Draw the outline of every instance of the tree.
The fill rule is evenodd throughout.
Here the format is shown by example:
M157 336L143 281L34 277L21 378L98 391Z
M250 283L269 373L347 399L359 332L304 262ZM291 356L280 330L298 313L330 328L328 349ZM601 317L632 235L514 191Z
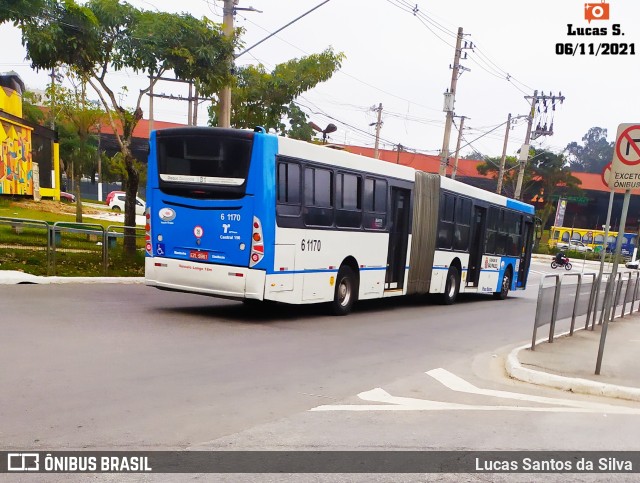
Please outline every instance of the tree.
M237 37L225 38L221 26L206 19L199 20L187 14L172 14L139 10L129 4L115 0L92 0L80 6L73 0L38 0L40 8L20 10L0 8L0 20L11 20L22 29L22 41L33 67L37 69L51 69L66 65L96 91L107 114L108 121L116 136L127 174L127 201L125 207L125 226L135 226L135 199L139 183L139 175L131 149L133 130L142 117L141 103L144 96L160 76L171 70L178 79L196 81L207 89L214 90L230 82L230 64ZM126 68L149 75L150 86L139 91L134 107L127 107L115 94L116 90L108 73ZM135 239L131 228L124 242L126 253L135 253Z
M26 90L22 95L22 118L35 124L43 125L46 118L45 114L37 104L40 100L39 97L36 93Z
M485 155L474 149L473 148L472 152L466 155L462 156L460 156L461 159L480 160L481 160L485 159Z
M504 173L501 195L512 197L514 196L517 182L519 163L518 158L511 156L507 156L505 160ZM484 176L490 175L496 182L496 189L499 172L499 168L501 161L501 157L494 157L492 158L487 158L481 163L476 166L478 173ZM531 172L525 171L523 182L523 192L531 185ZM473 160L478 158L469 158Z
M296 104L291 103L288 108L288 113L290 128L285 132L285 136L295 139L306 141L311 141L315 133L309 122L308 117Z
M614 142L609 143L606 139L607 135L607 130L599 127L593 127L582 137L583 145L580 145L576 142L569 143L565 149L572 170L580 172L601 173L607 164L611 162L613 157Z
M95 173L98 150L99 124L105 113L96 102L92 102L87 98L86 83L81 81L72 89L54 84L48 88L48 101L50 109L49 113L54 113L55 124L58 128L60 144L60 157L65 162L68 179L74 177L76 192L76 221L82 222L82 206L80 192L80 182L83 174ZM70 79L78 81L71 74Z
M531 149L534 150L529 159L527 170L531 172L531 184L522 192L526 194L522 199L532 199L536 198L544 200L542 208L538 213L544 228L555 207L555 201L559 195L581 196L582 192L579 186L582 182L572 175L566 159L562 154L555 154L548 151Z
M37 15L43 8L45 0L3 0L0 4L0 24L9 21L17 22L17 16L23 17Z
M277 65L272 72L267 72L263 65L242 67L237 70L235 82L232 88L232 98L231 125L238 128L253 128L257 126L275 130L284 136L288 131L282 119L288 116L293 119L299 119L300 112L292 108L292 101L299 95L314 87L319 83L328 80L341 65L344 55L329 48L319 54L314 54ZM219 125L219 105L215 104L210 109L210 126Z

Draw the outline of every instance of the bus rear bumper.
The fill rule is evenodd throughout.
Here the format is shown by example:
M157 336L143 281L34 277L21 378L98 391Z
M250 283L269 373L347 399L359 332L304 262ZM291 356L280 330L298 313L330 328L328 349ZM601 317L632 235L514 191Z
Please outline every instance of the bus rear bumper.
M168 290L195 293L231 299L248 299L263 300L264 295L265 271L232 266L217 265L165 258L147 257L145 261L145 283L150 286Z

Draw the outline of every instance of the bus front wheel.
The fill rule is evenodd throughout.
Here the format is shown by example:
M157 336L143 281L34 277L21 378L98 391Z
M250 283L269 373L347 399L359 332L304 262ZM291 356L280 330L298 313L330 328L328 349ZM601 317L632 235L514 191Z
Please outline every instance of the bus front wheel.
M451 265L448 270L447 276L446 280L445 291L442 295L442 303L445 305L450 305L454 303L457 297L459 290L459 273L457 267Z
M358 286L356 275L349 266L343 265L338 272L334 295L334 299L332 303L332 310L335 315L342 316L350 313L357 298Z
M505 272L503 276L502 282L500 287L500 291L492 293L495 299L503 300L507 298L508 294L511 284L511 270L509 267Z

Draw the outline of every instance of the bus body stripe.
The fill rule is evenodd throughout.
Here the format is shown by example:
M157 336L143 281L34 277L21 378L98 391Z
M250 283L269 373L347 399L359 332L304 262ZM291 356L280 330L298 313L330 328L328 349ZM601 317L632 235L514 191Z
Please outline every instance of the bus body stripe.
M533 206L520 201L511 199L507 199L506 204L507 208L509 208L529 214L535 214L535 210Z

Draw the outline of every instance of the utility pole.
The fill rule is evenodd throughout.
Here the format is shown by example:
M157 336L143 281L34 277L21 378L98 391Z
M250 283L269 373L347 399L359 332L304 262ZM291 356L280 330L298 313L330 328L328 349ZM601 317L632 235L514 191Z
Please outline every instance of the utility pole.
M506 153L508 142L509 133L511 125L511 113L509 113L507 122L504 142L498 177L498 182L496 191L497 195L502 193L502 187L503 183L504 171L506 159Z
M464 116L460 116L461 122L460 120L460 125L458 135L457 143L456 147L454 164L451 176L452 180L456 178L458 164L460 147L462 136L464 121L467 118Z
M219 94L220 110L219 126L228 128L230 125L231 103L231 88L228 86L222 88ZM230 37L233 35L234 25L234 9L239 0L224 0L223 13L223 32L226 37Z
M542 102L546 114L548 100L553 111L555 111L555 105L558 100L562 104L565 98L561 93L557 96L551 94L546 96L543 91L539 96L536 89L533 96L525 96L525 99L531 100L531 108L529 117L526 137L520 153L519 159L520 163L519 170L514 198L520 200L525 169L528 158L529 148L531 140L534 140L541 136L549 135L553 135L553 119L548 127L546 122L542 126L539 122L533 131L533 125L536 109Z
M197 126L198 120L198 108L200 101L198 91L198 83L196 82L194 86L195 87L194 92L193 100L194 104L193 115L192 124L193 126Z
M379 143L380 131L382 124L381 118L382 112L382 105L381 102L377 108L375 106L370 109L373 111L377 111L377 123L371 123L370 126L376 125L375 143L374 152L374 158L379 160Z
M51 98L52 112L50 124L50 127L53 131L55 128L55 104L56 100L55 95L56 91L55 87L56 73L55 67L53 67L50 74L51 80Z
M404 148L402 144L398 144L397 147L397 164L399 164L400 157L400 153L402 152Z
M188 117L187 123L188 127L193 125L193 95L192 88L193 90L193 85L192 81L188 81L188 112L187 119Z
M150 80L149 99L149 133L150 135L153 129L154 117L154 97L153 88L155 84L153 74L150 76Z
M457 82L460 75L461 71L471 70L460 65L462 50L463 27L459 27L458 31L453 65L451 66L452 74L450 87L445 93L445 104L443 109L446 113L446 117L445 130L441 154L441 158L439 174L446 177L446 168L448 163L450 135L454 114L454 107ZM465 41L464 49L473 48L473 44L467 45ZM466 59L466 53L464 59Z

